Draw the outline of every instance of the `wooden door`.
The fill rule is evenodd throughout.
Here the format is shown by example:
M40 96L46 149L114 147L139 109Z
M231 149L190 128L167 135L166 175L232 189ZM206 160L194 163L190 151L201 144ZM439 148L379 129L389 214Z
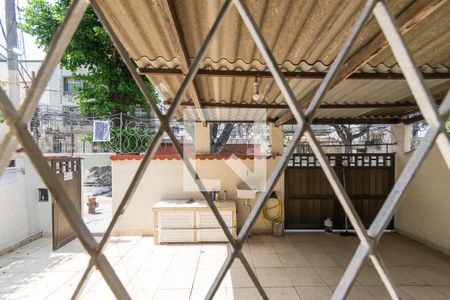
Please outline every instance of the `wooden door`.
M72 200L76 210L81 214L81 202L82 197L81 182L81 162L80 158L51 158L51 167L63 185L71 200ZM53 251L58 249L75 239L76 235L60 209L58 204L53 199L52 206L52 229Z

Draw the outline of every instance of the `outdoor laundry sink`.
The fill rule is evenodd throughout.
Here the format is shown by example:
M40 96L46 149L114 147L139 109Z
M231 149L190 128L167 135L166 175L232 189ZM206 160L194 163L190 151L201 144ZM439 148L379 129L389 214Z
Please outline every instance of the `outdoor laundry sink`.
M242 184L237 185L236 189L237 193L237 198L246 199L254 199L256 195L256 194L259 190L255 186L251 185L250 186L244 183L240 183Z

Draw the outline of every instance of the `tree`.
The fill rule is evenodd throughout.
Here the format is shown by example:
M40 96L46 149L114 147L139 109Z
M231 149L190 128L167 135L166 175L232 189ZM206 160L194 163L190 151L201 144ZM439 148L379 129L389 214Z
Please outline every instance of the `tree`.
M220 154L220 153L228 140L234 127L234 124L230 123L225 124L225 125L221 133L219 135L219 128L221 124L217 123L212 123L210 129L210 152L215 155Z
M337 134L341 141L345 147L346 152L351 152L351 146L354 140L359 138L369 133L370 130L372 125L371 124L367 124L355 126L347 125L343 125L333 124L335 125L331 125L336 131Z
M80 112L84 115L95 116L130 112L134 106L140 106L150 111L149 106L137 86L109 37L93 10L89 6L72 40L68 46L61 61L61 67L73 72L73 79L81 80L84 84L77 89L79 93L76 98L80 106ZM37 45L47 51L53 35L63 20L71 0L29 0L28 5L24 9L24 22L20 25L23 31L35 37ZM157 95L152 85L147 81L145 82L157 100Z

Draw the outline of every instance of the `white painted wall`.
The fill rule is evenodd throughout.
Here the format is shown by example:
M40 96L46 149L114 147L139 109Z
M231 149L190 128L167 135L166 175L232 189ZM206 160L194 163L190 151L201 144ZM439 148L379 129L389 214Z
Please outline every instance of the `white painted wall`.
M0 221L0 250L16 243L28 237L29 235L29 227L27 210L25 182L25 176L20 173L16 172L16 174L4 174L0 180L0 210L1 214ZM23 160L18 158L16 161L18 165L23 167Z
M51 202L38 202L37 190L38 186L43 186L41 179L32 166L29 159L23 154L17 154L13 157L16 161L16 170L14 173L4 174L0 180L0 251L20 242L29 237L42 231L48 236L51 232Z
M4 138L7 133L8 127L5 123L5 122L1 123L0 124L0 145L3 142Z
M401 233L445 253L450 254L450 173L446 164L437 146L434 146L423 163L410 185L401 203L396 215L396 229ZM399 156L397 162L398 166L401 170L414 153L410 152Z
M48 202L38 202L38 188L47 188L40 176L34 168L28 157L24 154L16 154L15 157L18 163L18 169L22 168L25 170L25 174L18 172L16 182L0 183L0 225L8 224L8 226L1 226L0 231L0 250L8 246L19 242L31 235L42 232L44 236L51 236L52 230L52 196L50 193ZM97 166L112 165L109 157L111 153L95 153L91 154L82 154L82 169L93 166ZM68 154L59 154L53 156L63 156ZM9 213L12 209L13 213Z
M49 194L49 202L38 202L38 188L46 188L44 183L40 176L34 168L28 159L29 168L27 168L28 176L26 176L27 182L27 201L31 204L29 208L29 214L33 214L32 220L34 220L37 230L42 232L44 236L50 237L52 233L52 196L53 195Z
M43 61L35 60L30 60L28 61L21 61L21 64L25 67L31 77L33 72L37 73ZM0 60L0 80L6 82L8 81L8 69L6 60ZM49 83L40 100L40 103L47 104L49 103L50 94L53 87L51 83L53 79L54 75L53 75L49 82ZM20 76L20 98L22 102L26 94L26 84ZM28 75L24 74L25 81L29 84L31 81Z
M124 235L128 234L135 235L144 234L151 235L153 231L153 217L152 208L155 203L162 199L178 198L187 198L192 197L200 200L202 195L198 192L188 192L183 190L183 161L175 159L171 160L152 160L134 196L115 229L115 235ZM200 177L204 179L221 179L221 190L227 190L227 199L236 199L236 186L242 180L225 164L225 160L196 160L196 166ZM141 160L114 160L112 166L113 211L116 210L132 179ZM242 226L248 215L248 210L243 206L244 200L237 200L238 218L238 227ZM274 159L267 159L267 176L261 176L257 179L260 183L269 177L279 159L278 157ZM254 227L254 231L272 231L260 217ZM284 201L284 177L282 176L274 189ZM253 159L240 160L252 170ZM249 202L254 205L255 199Z
M38 188L44 188L45 186L26 155L24 154L17 154L13 157L17 159L18 169L23 169L26 173L17 172L15 180L2 180L0 177L0 251L22 241L28 237L42 231L44 235L49 236L52 230L51 207L51 194L48 202L38 202ZM72 73L66 70L61 70L58 66L52 75L42 96L39 103L49 105L53 108L62 109L62 106L71 105L76 105L73 96L65 94L63 90L64 77L70 77ZM33 71L37 73L43 61L38 60L22 61L30 76ZM8 81L7 63L6 60L0 60L0 81ZM25 98L26 92L26 84L20 78L20 94L21 102ZM0 144L9 128L4 123L0 125ZM104 165L110 162L105 159L106 155L103 157L94 157L91 159L93 164L100 159ZM29 83L30 79L27 75L24 80Z

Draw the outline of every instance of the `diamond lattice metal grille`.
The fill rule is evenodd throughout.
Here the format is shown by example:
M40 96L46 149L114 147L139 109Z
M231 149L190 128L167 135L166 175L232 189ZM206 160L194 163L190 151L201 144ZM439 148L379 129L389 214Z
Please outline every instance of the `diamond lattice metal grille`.
M239 257L261 295L266 300L267 296L241 250L261 210L286 166L295 146L303 135L306 136L320 164L357 234L361 243L334 293L333 299L343 299L347 295L354 280L366 257L369 256L393 299L398 299L394 284L390 278L377 249L377 244L411 180L435 142L436 142L450 170L450 144L448 136L443 131L445 121L450 111L450 95L446 98L437 112L435 104L413 62L410 54L384 2L380 0L368 0L358 20L312 100L308 109L303 113L246 5L242 0L227 0L223 5L186 75L167 114L162 114L136 70L125 49L120 42L97 2L92 0L91 5L106 29L140 89L161 122L161 126L155 135L102 240L98 244L74 208L67 194L52 172L27 129L26 125L30 120L50 76L61 57L79 23L88 4L82 0L75 0L72 5L64 21L55 35L46 58L24 102L18 111L14 107L2 89L0 89L0 109L3 113L10 129L4 141L0 146L0 174L2 173L18 142L20 142L46 184L60 206L65 216L91 258L84 274L72 298L79 296L94 266L99 270L118 299L130 299L129 295L104 255L103 251L113 229L137 188L165 132L170 137L180 156L184 159L182 146L176 138L169 125L170 120L195 76L210 44L227 13L234 4L274 77L299 126L270 177L265 192L261 193L254 208L245 223L238 237L234 239L208 193L202 192L230 243L232 250L225 261L209 291L207 298L212 298L235 258ZM373 12L391 47L422 113L431 126L426 136L407 164L370 228L366 231L350 199L320 146L310 127L315 113L328 89L337 75L354 41ZM187 158L182 161L193 178L200 178ZM196 181L200 190L206 190L200 180Z

